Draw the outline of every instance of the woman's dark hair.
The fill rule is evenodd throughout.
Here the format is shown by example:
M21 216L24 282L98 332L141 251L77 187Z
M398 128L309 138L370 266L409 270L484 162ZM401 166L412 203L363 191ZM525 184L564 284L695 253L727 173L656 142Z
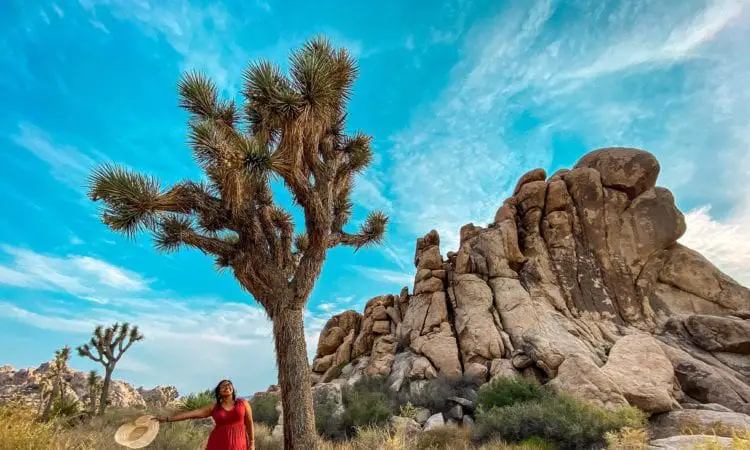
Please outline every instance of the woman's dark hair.
M214 390L215 400L216 398L217 405L220 405L221 403L220 387L224 382L228 382L232 387L232 395L233 401L236 401L236 390L231 380L225 379L219 382L216 386Z

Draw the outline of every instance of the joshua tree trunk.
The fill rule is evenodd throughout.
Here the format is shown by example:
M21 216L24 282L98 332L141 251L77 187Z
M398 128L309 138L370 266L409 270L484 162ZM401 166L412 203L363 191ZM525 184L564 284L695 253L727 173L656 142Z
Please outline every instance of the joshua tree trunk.
M44 397L42 408L43 408L41 417L43 421L49 420L51 415L55 395L54 386L49 392L48 390L46 397Z
M307 450L316 448L315 435L314 414L312 407L311 383L307 353L302 309L292 309L286 308L278 311L273 320L273 332L277 357L278 375L282 398L283 412L284 446L285 450Z
M105 372L100 399L98 414L100 415L104 414L107 404L109 389L110 382L114 368L106 367Z

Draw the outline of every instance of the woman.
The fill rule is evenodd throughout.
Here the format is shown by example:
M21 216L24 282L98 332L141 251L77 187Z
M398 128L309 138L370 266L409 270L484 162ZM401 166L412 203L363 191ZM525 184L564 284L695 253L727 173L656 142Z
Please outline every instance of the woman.
M216 403L202 408L177 414L171 417L160 417L156 418L160 423L212 417L216 425L209 436L206 450L254 450L254 427L251 408L249 402L244 399L237 399L233 384L228 380L221 380L214 390Z

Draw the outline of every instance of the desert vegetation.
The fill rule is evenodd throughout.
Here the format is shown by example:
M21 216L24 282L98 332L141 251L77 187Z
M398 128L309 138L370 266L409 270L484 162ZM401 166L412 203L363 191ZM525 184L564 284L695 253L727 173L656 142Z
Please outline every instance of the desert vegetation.
M466 380L436 380L432 389L413 399L392 394L382 388L381 379L362 379L345 390L345 407L343 412L331 411L324 402L316 406L316 417L334 419L319 423L318 448L336 450L375 449L466 449L523 449L532 450L606 448L619 450L647 448L646 415L636 409L627 407L614 411L606 411L524 380L500 379L484 385L477 396L477 424L473 427L450 424L416 432L398 424L395 416L405 417L416 410L413 401L418 404L426 401L432 391L445 395L445 389L460 389ZM165 412L161 409L111 409L84 422L72 424L55 415L47 422L42 422L34 411L20 405L8 404L0 407L0 450L89 450L112 449L114 431L124 422L147 412L158 414ZM212 420L205 420L163 424L156 441L147 448L160 449L194 450L202 448L212 427ZM256 422L256 449L284 449L282 437L271 432L279 416L273 413L278 396L266 393L252 398ZM211 400L208 392L203 392L185 397L175 404L175 408L193 408ZM747 432L737 431L732 440L732 450L750 449ZM698 449L720 448L712 436L706 436L693 448Z
M89 342L76 348L79 356L88 358L104 366L104 377L101 386L97 388L95 380L91 381L93 390L100 391L100 398L98 404L98 413L103 414L107 406L107 401L111 379L117 363L133 344L145 338L136 325L132 327L127 323L116 323L109 327L97 326ZM91 402L95 404L96 400L92 397Z

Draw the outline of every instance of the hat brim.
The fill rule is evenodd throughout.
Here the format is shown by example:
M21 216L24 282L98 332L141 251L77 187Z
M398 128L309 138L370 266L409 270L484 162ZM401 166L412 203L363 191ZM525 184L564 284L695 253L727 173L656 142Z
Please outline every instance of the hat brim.
M151 443L157 435L159 430L159 422L153 419L154 416L148 415L138 417L133 423L127 423L118 428L115 434L115 441L119 444L125 447L135 449L143 448Z

